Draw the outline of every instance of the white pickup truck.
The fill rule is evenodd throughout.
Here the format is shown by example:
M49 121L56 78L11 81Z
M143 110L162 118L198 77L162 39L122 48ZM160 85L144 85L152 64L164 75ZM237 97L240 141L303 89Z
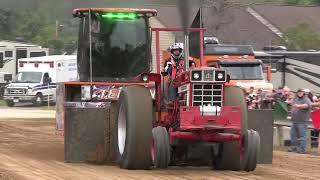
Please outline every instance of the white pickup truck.
M77 67L77 63L76 56L70 55L57 55L53 56L47 56L31 58L24 58L18 60L18 73L16 77L13 82L6 86L4 92L4 99L9 107L13 107L15 103L22 102L32 102L34 105L39 106L48 101L52 102L56 102L56 83L61 82L72 81L76 81L78 78Z

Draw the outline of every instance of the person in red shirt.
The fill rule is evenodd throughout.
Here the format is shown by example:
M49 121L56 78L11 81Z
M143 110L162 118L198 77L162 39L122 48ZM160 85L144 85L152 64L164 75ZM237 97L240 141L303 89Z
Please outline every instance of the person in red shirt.
M176 97L177 92L177 88L174 87L172 82L178 75L184 71L184 60L185 62L183 55L183 44L181 43L175 43L169 47L169 50L171 54L170 58L169 58L165 61L164 68L164 74L165 76L169 76L168 93L169 97L167 98L171 101L174 101ZM196 66L195 61L191 58L189 58L189 66L190 68L194 68Z
M169 49L171 54L170 58L165 61L164 69L166 74L170 76L170 79L174 79L177 75L177 74L182 72L184 67L184 60L182 55L183 49L183 45L182 47L179 43L175 43L175 44L170 46Z
M182 54L183 50L183 46L181 46L181 44L176 43L172 45L169 48L171 54L170 58L165 61L164 68L164 74L165 76L169 76L168 89L168 100L170 101L174 101L176 97L177 92L177 88L174 87L172 81L176 78L179 73L183 72L184 66L184 60Z

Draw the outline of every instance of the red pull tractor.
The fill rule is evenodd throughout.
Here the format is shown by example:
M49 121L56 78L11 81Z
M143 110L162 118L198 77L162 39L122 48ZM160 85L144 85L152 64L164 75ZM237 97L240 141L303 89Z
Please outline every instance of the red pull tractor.
M151 156L153 164L159 168L167 168L176 154L181 152L174 152L181 147L185 147L194 143L203 142L212 144L212 154L208 154L208 158L212 158L214 168L227 170L242 170L253 171L256 167L260 144L260 138L258 132L247 129L247 111L243 91L237 87L226 87L224 84L226 80L226 73L222 70L211 68L199 68L184 72L175 79L175 86L178 90L177 97L174 103L168 104L165 108L161 107L154 112L153 105L153 101L147 88L140 86L127 86L122 89L118 105L118 143L120 166L127 169L146 168L150 166L148 156L151 142ZM157 87L161 86L161 82L154 79ZM130 158L139 158L130 162Z
M212 151L206 155L208 159L212 158L214 168L224 170L238 170L253 171L257 164L260 145L260 138L258 132L247 128L247 108L243 91L239 88L224 85L228 80L226 72L220 69L204 67L199 67L191 69L187 68L173 79L171 83L176 92L174 101L165 104L163 100L168 90L163 89L166 83L160 71L160 31L182 31L181 29L171 28L173 29L149 28L149 18L156 15L156 10L136 9L114 9L86 8L74 10L74 16L81 18L79 37L78 62L79 80L89 85L105 83L122 86L120 95L116 104L115 123L115 150L119 167L126 169L147 169L153 165L157 168L166 168L188 152L183 149L196 143L205 143ZM151 32L156 33L156 60L157 68L155 73L151 73L152 60L151 51ZM202 42L204 29L189 29L190 32L199 32L200 60L202 56L203 47ZM155 90L155 98L151 96L149 87L151 84Z

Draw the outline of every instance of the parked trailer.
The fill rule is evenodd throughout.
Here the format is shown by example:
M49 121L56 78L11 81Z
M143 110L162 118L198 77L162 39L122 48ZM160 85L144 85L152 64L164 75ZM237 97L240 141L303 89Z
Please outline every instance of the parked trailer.
M48 48L42 48L41 46L30 44L17 42L9 41L0 41L0 97L2 98L4 91L4 87L11 82L12 78L13 77L17 74L18 70L18 59L22 58L26 58L44 56L48 56L49 52Z
M311 89L316 93L320 93L320 78L319 80L320 75L318 71L320 64L320 52L298 51L255 51L255 55L257 58L262 60L265 66L270 65L272 73L271 83L276 87L287 86L294 91L301 87Z
M48 56L49 54L49 49L47 48L42 48L41 46L30 44L17 42L9 41L0 41L0 72L8 74L10 74L14 77L18 72L18 59L24 58L28 58L44 56ZM3 83L7 83L5 82L7 81L2 78L0 78L0 84Z

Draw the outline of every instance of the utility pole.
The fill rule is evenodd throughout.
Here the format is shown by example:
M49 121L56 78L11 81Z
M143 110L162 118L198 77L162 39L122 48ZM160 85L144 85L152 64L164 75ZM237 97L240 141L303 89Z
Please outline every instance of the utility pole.
M56 29L56 34L55 35L57 39L58 37L58 30L59 22L60 21L56 20L56 26L55 31Z
M59 36L59 33L63 30L61 29L65 26L61 24L59 24L59 22L60 21L56 20L56 26L55 31L56 29L55 36L57 40Z

